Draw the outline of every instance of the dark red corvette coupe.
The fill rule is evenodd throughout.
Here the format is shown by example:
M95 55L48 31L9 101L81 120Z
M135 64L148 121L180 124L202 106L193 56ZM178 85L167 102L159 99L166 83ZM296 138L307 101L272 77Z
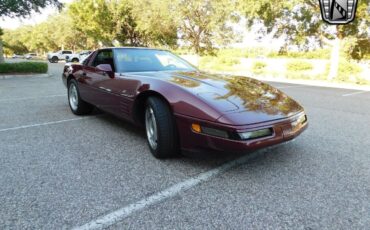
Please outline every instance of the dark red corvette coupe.
M307 118L303 108L295 101L277 89L259 81L245 77L210 74L202 72L182 59L167 51L155 49L139 48L105 48L94 52L84 60L82 64L67 64L64 69L63 80L68 89L69 104L72 112L78 115L89 114L95 106L102 110L139 125L145 127L149 147L154 156L160 158L168 157L177 153L181 150L194 151L214 150L221 151L241 151L274 145L292 139L300 134L307 126Z

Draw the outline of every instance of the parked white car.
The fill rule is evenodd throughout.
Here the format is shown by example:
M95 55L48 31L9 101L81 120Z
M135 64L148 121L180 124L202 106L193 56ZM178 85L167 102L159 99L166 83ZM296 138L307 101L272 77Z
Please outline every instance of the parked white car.
M66 56L73 54L73 52L69 50L60 50L60 51L53 53L48 53L47 55L47 59L52 63L56 63L61 60L65 60L66 58Z
M37 55L36 53L29 53L25 55L25 58L28 59L32 59L38 56Z
M92 51L88 50L84 50L80 52L75 54L67 55L66 58L66 62L80 62L85 59L88 55L92 53Z
M24 55L14 54L13 53L12 58L15 59L20 58L24 58Z

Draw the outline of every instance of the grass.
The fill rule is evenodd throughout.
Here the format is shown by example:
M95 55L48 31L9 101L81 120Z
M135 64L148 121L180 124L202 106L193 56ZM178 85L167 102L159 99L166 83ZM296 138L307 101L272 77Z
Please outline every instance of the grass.
M308 71L313 69L313 67L311 63L303 61L297 60L292 61L288 62L286 67L288 71Z
M255 61L257 62L253 63L252 70L252 72L256 74L260 74L263 73L267 65L265 62L259 61Z
M357 84L362 85L366 85L370 84L370 80L362 78L360 75L362 71L362 70L361 66L360 66L353 61L349 61L345 59L341 59L339 64L338 75L336 79L335 80L339 82L348 82Z
M313 51L301 52L278 53L264 48L230 48L216 50L214 55L207 55L199 57L198 67L203 70L236 73L244 72L262 76L267 76L279 78L317 80L328 80L330 65L330 49L318 49ZM349 60L342 57L339 64L338 75L331 81L365 85L370 85L370 79L364 76L364 71L359 63L353 60ZM275 59L285 59L285 66L277 68L272 64ZM187 49L181 49L177 53L186 53ZM322 60L323 68L319 68L315 65L321 65L321 62L317 60ZM248 58L245 60L242 58Z
M0 63L0 74L5 74L24 73L46 73L48 70L48 65L47 63L39 62L18 62L14 63Z
M331 50L327 48L323 49L318 49L310 51L291 51L283 53L262 47L254 47L252 48L227 48L219 49L214 51L214 55L219 57L224 56L224 57L245 58L254 58L258 57L273 58L290 58L295 59L293 58L306 59L330 59ZM194 54L194 51L189 48L179 48L171 51L179 55L190 54Z
M291 58L310 59L330 59L330 55L331 53L330 49L316 49L318 50L308 51L293 51L285 53L271 52L268 55L268 57L273 58Z
M199 65L200 69L212 70L221 71L231 71L235 69L233 66L237 65L241 62L240 61L238 58L232 57L218 56L220 57L212 56L204 56L200 58Z

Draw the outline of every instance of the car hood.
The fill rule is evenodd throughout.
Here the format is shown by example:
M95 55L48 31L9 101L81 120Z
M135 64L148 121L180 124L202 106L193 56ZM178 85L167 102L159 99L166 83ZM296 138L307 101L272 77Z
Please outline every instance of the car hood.
M258 80L246 77L204 73L205 72L152 72L144 75L162 79L170 83L175 84L198 96L200 99L205 101L220 112L220 116L216 121L227 124L239 125L252 124L286 118L303 111L303 108L295 101L279 90L269 85Z

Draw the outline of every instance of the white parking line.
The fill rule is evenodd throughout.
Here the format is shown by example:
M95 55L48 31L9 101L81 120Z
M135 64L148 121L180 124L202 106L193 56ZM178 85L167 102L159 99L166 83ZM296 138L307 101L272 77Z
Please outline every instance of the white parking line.
M65 97L68 95L64 94L60 94L56 95L49 95L45 96L31 97L16 98L0 99L0 102L14 101L23 100L37 99L42 98L46 98L61 97Z
M0 132L10 131L15 130L24 129L34 127L50 125L62 123L67 122L79 120L86 119L93 117L96 117L94 116L90 116L88 117L84 117L68 119L56 121L42 123L27 125L19 126L10 128L0 129Z
M370 92L370 91L356 91L356 92L345 94L341 95L345 97L347 96L350 96L360 94L366 93Z
M186 180L172 186L166 189L129 205L105 215L98 218L97 219L78 227L72 228L75 230L81 230L102 229L106 228L121 221L132 214L136 212L144 209L150 206L158 203L169 198L173 197L179 193L187 190L194 187L200 183L208 181L212 178L229 170L245 163L249 160L255 157L263 151L267 150L262 150L244 156L235 160L226 163L218 167L190 178Z

